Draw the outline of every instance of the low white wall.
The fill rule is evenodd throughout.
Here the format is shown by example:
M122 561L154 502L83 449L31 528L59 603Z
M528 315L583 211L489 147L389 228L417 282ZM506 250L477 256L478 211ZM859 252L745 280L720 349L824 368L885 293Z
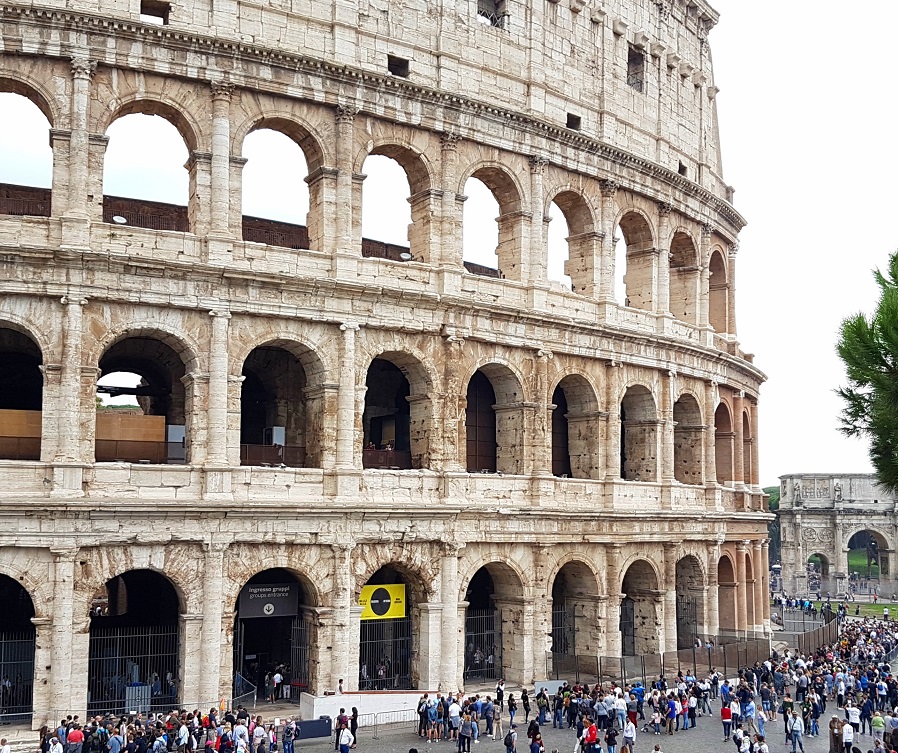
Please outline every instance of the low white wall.
M326 696L314 696L303 692L300 701L300 709L303 719L316 719L323 715L335 718L339 713L339 708L344 708L347 714L351 714L352 707L358 708L359 714L363 715L417 708L418 701L424 692L428 692L433 698L436 691L407 691L364 693L349 693Z

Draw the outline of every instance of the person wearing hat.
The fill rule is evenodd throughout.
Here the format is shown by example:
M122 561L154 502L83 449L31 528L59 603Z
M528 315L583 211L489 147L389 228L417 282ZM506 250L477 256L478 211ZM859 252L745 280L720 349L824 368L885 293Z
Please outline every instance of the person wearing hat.
M833 715L829 724L829 753L840 753L842 746L841 733L842 723L837 715Z
M793 710L790 718L787 722L787 728L792 745L792 753L796 753L798 748L804 753L802 738L804 731L804 724L802 719L797 710Z

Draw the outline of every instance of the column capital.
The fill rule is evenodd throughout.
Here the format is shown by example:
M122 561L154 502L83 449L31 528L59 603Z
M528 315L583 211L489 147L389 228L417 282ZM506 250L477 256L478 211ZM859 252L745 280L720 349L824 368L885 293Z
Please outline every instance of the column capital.
M211 90L213 99L220 99L230 101L234 90L234 84L227 82L211 82Z
M603 179L599 181L599 185L602 196L608 198L612 198L615 194L619 187L619 185L616 181L609 179Z
M732 244L728 250L728 258L735 259L740 247L738 240Z
M342 332L353 331L358 331L362 325L356 322L345 322L340 325L340 329Z
M449 557L453 556L457 557L462 550L467 547L467 543L454 541L442 541L438 543L443 556Z
M706 223L701 225L701 235L703 240L708 240L712 234L714 229L712 225Z
M357 106L350 104L338 104L335 110L335 115L337 123L352 123L359 110Z
M72 305L83 306L87 305L89 299L76 296L72 297L64 296L60 299L60 303L64 306Z
M553 359L554 355L553 351L543 349L539 349L536 353L537 358L542 359L540 360L547 361Z
M339 555L344 554L350 551L355 547L355 542L350 542L342 541L340 542L336 542L331 544L331 548L335 555Z
M208 313L210 317L217 318L221 318L225 320L230 319L232 315L229 311L223 310L210 310Z
M453 131L440 132L441 147L443 151L456 151L458 144L462 139L462 136L458 133Z
M90 79L96 70L97 62L84 55L74 55L71 60L71 68L74 78Z
M549 162L548 158L541 155L531 155L529 158L530 169L533 174L542 174Z
M669 216L673 208L672 204L662 201L657 202L658 213L660 217L664 218Z
M49 550L57 562L74 561L80 550L79 547L71 546L51 546Z

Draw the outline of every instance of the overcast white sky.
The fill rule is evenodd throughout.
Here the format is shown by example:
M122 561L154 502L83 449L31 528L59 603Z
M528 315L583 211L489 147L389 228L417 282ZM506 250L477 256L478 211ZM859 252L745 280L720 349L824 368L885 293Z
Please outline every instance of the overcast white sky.
M833 391L843 380L843 372L834 350L839 321L858 310L870 311L877 296L870 269L883 264L898 245L894 226L898 156L895 144L895 60L887 35L898 26L898 3L868 0L846 5L836 2L715 0L722 19L711 35L726 180L736 188L735 205L750 223L741 234L737 278L739 340L769 377L761 396L760 468L762 485L774 485L778 475L797 472L869 472L866 444L842 437L836 430L840 403ZM179 203L187 202L186 150L175 129L159 118L128 116L110 127L104 193ZM244 213L304 224L307 204L301 151L284 136L262 131L247 138ZM50 186L50 169L45 120L13 95L0 94L0 182ZM408 185L398 165L380 157L381 167L366 162L364 235L405 245L409 213L405 201L386 206L370 197L395 196ZM465 208L465 258L494 267L496 205L486 188L470 183ZM557 212L550 226L550 276L562 283L564 220Z

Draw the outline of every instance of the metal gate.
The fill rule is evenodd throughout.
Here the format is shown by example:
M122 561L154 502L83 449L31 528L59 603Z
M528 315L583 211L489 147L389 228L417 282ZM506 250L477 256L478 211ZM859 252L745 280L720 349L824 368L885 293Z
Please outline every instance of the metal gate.
M177 680L179 672L179 631L177 625L164 626L104 628L91 627L89 641L88 678L88 712L102 712L121 713L133 711L167 711L178 704Z
M35 633L33 629L24 631L0 633L0 676L2 680L0 687L0 723L4 724L29 721L32 710L32 700L34 669Z
M622 600L620 610L620 619L619 626L621 634L621 651L623 656L636 656L635 615L635 603L633 599L627 597Z
M554 678L574 680L577 672L576 661L576 641L575 618L573 610L573 605L569 605L565 599L553 601L552 612L552 630L551 634L552 642L552 663Z
M414 689L414 683L411 675L412 655L412 620L410 616L396 619L384 619L362 620L360 626L359 666L360 670L360 689L375 690Z
M697 598L678 593L676 597L676 609L677 643L677 648L689 648L694 645L694 641L697 635Z
M309 669L310 659L309 632L309 623L302 615L298 615L293 618L291 630L291 656L289 678L292 687L291 692L297 692L308 691L310 675Z
M496 679L502 677L501 642L501 620L498 609L473 609L466 609L465 624L464 679Z

